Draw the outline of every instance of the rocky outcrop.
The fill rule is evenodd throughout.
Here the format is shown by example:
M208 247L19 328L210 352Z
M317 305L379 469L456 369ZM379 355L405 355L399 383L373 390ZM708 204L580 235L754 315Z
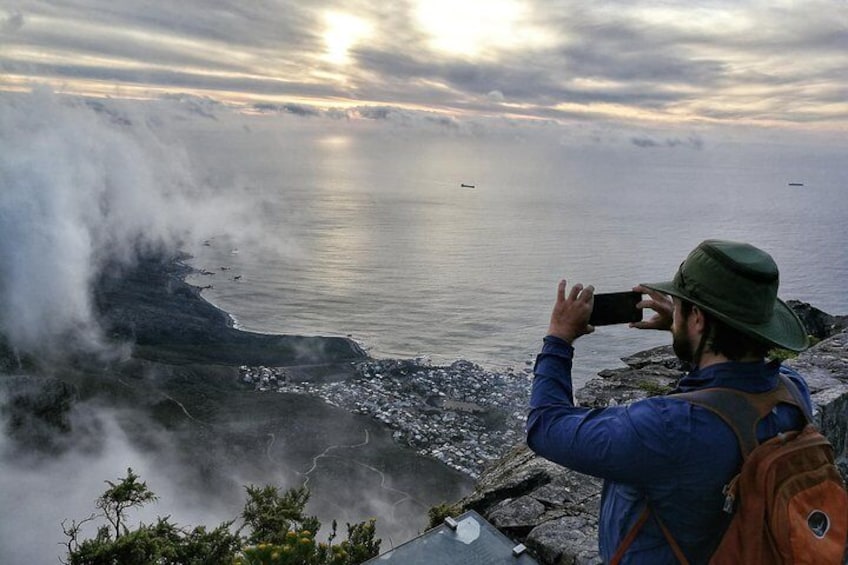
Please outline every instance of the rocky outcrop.
M599 505L601 484L599 479L575 472L536 456L522 443L489 470L478 482L473 493L459 503L463 510L473 509L485 517L508 536L527 545L542 563L561 564L589 564L600 563L597 546Z
M812 399L817 410L814 414L817 424L833 445L837 463L844 478L848 479L848 329L819 343L796 358L785 362L803 374L810 388Z
M476 510L513 539L526 545L543 565L602 564L597 548L598 520L601 480L563 468L536 456L524 445L520 445L490 468L480 478L473 493L458 503L459 508ZM811 335L819 334L823 340L786 364L804 374L810 386L817 423L834 446L837 462L843 475L848 479L848 333L845 329L844 318L830 316L807 305L796 303L795 308L811 329ZM626 368L603 371L575 394L580 405L600 407L629 402L671 390L684 371L668 345L649 350L624 359Z
M807 329L808 334L819 340L825 339L848 329L848 316L834 316L820 310L807 303L802 302L795 300L789 300L787 303L799 317Z

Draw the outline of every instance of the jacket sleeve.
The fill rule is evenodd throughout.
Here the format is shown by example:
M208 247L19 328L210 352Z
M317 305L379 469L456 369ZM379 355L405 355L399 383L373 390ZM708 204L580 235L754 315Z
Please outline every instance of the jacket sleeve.
M666 476L687 453L686 444L679 439L686 436L685 429L689 420L683 413L673 417L671 411L690 409L682 403L673 404L659 399L639 401L629 405L594 409L574 406L571 375L573 347L564 341L548 335L536 360L527 427L527 443L534 452L549 460L583 473L615 481L638 485L657 479L658 475Z

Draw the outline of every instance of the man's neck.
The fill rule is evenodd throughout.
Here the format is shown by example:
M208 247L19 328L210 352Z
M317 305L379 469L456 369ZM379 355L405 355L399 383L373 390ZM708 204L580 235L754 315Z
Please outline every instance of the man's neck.
M703 369L709 366L730 361L732 360L722 354L717 354L709 350L705 350L702 354L698 364L698 369ZM753 355L749 355L741 358L737 361L742 362L751 362L762 361L762 358Z

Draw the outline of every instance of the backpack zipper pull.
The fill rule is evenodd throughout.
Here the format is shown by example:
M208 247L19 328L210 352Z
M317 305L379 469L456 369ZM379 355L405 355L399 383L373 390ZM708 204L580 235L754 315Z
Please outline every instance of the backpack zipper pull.
M724 486L722 493L725 495L725 500L723 506L723 511L729 514L733 514L735 508L736 490L739 474L731 480L731 482Z

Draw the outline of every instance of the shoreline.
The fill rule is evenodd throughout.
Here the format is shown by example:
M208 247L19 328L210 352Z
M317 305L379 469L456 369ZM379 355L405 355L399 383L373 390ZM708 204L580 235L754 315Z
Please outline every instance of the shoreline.
M239 365L239 379L259 393L272 392L312 397L350 414L365 416L390 431L394 442L419 454L437 461L472 479L477 479L486 467L499 459L521 438L526 417L524 413L529 395L531 369L526 361L521 370L511 367L487 367L461 359L447 365L433 364L429 357L420 356L410 359L373 357L353 338L323 336L315 339L344 340L354 345L364 356L350 362L348 371L334 371L321 374L305 373L302 366L282 364L273 365L244 362ZM203 296L203 287L186 282L186 276L200 271L188 264L185 256L174 261L179 268L174 274L180 283L196 290L196 297L232 321L236 318ZM300 337L240 330L234 322L230 327L236 331L254 336ZM424 381L429 389L422 394L421 386L412 385L416 381Z
M258 333L235 328L235 318L203 297L200 287L187 283L185 278L196 269L185 263L185 254L175 257L149 257L140 259L136 265L115 276L102 276L95 286L95 301L105 333L111 339L129 341L135 344L134 355L147 359L177 363L194 362L239 366L244 364L289 366L302 365L319 365L336 366L368 358L366 352L354 341L347 338Z
M40 462L26 471L36 487L25 496L27 506L43 504L39 494L58 482L52 472L58 462L70 463L68 488L96 496L104 482L130 467L146 470L142 478L171 494L157 512L183 517L186 504L199 504L205 517L198 526L239 516L246 485L275 485L285 489L309 485L309 512L325 522L353 523L377 517L379 536L399 542L412 538L427 526L427 509L469 493L474 482L464 474L395 440L392 429L379 420L331 405L316 397L298 394L260 394L239 379L239 366L245 363L284 366L296 380L315 383L345 381L355 374L357 364L370 359L353 341L341 338L252 334L232 328L224 311L207 302L196 288L182 280L191 268L175 259L146 258L131 267L100 278L93 296L106 339L123 348L133 343L132 354L118 358L75 353L61 360L37 359L0 377L1 414L21 422L3 438L7 445L0 467L10 475L19 472L19 460ZM84 515L71 495L51 500L57 519L23 522L46 539L54 539L59 520Z

